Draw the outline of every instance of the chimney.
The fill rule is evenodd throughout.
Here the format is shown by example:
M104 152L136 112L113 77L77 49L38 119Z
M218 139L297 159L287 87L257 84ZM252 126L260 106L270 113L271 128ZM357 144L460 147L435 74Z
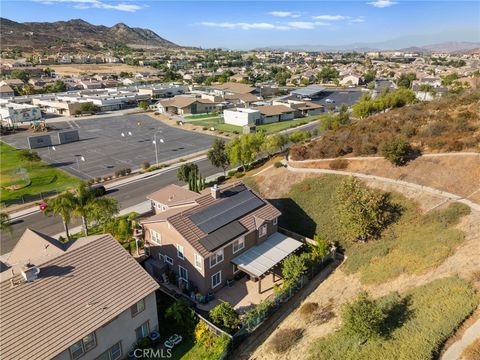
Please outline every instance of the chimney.
M24 267L22 271L22 275L26 282L32 282L36 280L37 279L40 272L40 268L29 263Z
M216 199L220 198L220 190L217 184L214 184L212 188L211 189L211 194L214 199Z

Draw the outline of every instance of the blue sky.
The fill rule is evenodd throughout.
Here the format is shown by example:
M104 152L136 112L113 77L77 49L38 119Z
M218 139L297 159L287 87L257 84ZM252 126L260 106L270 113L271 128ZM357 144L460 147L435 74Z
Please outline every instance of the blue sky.
M150 28L164 38L182 45L209 47L221 47L233 49L249 49L262 46L295 45L341 45L357 43L381 43L386 48L397 48L409 46L417 46L446 41L480 41L480 1L419 1L397 0L315 1L247 1L221 0L213 1L95 0L1 0L1 16L17 21L54 21L81 18L93 24L111 26L121 21L130 26Z

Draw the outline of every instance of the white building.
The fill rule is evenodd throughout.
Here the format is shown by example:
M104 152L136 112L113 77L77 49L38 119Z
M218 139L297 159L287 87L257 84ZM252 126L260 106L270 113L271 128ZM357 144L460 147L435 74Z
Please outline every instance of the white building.
M239 126L250 125L254 125L261 121L261 115L260 111L252 109L244 108L238 108L232 109L224 110L223 115L224 113L224 122L228 124Z
M0 104L0 119L2 123L6 122L5 123L10 126L19 123L37 121L41 120L42 118L41 112L38 106L31 105L27 104L20 104L9 102L3 100Z

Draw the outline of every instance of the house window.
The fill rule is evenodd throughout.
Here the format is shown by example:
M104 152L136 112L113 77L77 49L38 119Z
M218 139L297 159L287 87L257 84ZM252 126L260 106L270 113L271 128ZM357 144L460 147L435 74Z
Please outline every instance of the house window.
M212 284L212 289L216 287L221 284L222 278L222 271L220 271L211 276Z
M177 248L177 257L183 260L184 258L184 247L180 245L177 244L176 246Z
M96 346L96 341L94 332L92 332L71 346L70 345L70 350L71 358L74 360L79 358L85 354L87 352L92 349Z
M136 316L138 313L142 312L145 308L145 303L144 299L142 299L132 306L131 309L132 317Z
M169 264L172 265L174 264L172 263L174 263L172 258L166 255L164 257L164 261Z
M146 337L149 333L149 325L148 321L147 321L135 330L136 336L137 341L138 341Z
M273 225L277 225L278 223L278 218L274 218L273 221Z
M235 253L241 250L245 247L245 243L244 238L239 238L241 239L236 239L233 243L233 253Z
M261 226L259 230L259 236L261 237L266 235L267 233L267 224L265 224Z
M210 260L210 268L214 267L214 266L223 261L224 257L224 254L223 249L221 249L211 256L209 262Z
M117 360L121 358L122 354L121 342L118 342L94 360Z
M203 265L203 259L200 255L196 254L194 254L194 264L196 268L201 269L202 269Z
M151 236L151 238L152 242L157 243L155 244L161 245L161 234L153 230L150 230Z
M188 273L187 269L179 265L179 279L188 282Z
M235 274L239 272L241 270L239 270L237 265L233 264L233 274Z

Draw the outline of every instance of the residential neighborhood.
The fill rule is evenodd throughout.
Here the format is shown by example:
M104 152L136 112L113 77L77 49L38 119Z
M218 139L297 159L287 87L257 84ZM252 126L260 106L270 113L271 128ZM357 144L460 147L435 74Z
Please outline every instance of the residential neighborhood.
M0 358L7 360L45 359L80 360L216 360L365 359L480 360L480 14L477 2L413 2L385 0L366 2L293 2L187 1L183 2L95 0L6 1L2 2L0 63Z

